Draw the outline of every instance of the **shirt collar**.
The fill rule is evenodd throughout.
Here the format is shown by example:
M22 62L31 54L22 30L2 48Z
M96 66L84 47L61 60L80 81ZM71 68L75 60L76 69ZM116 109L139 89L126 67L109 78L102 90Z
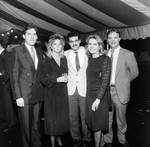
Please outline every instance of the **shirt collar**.
M74 51L72 48L72 53L78 52L79 53L83 52L85 49L83 46L80 46L78 50Z
M2 48L0 51L0 54L6 49Z
M35 48L33 47L35 46L31 46L25 43L26 46L28 50L31 50L31 47Z
M118 46L115 50L114 48L114 52L120 49L120 46ZM111 48L110 50L112 50Z

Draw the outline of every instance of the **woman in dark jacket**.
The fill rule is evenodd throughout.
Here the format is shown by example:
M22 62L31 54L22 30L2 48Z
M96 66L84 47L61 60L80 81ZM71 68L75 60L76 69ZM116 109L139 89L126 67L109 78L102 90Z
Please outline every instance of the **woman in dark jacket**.
M69 116L68 97L67 86L66 84L68 80L67 75L68 72L67 61L64 55L63 56L64 48L64 44L65 44L63 36L59 34L55 34L51 36L47 45L47 55L44 60L42 70L43 74L41 82L43 83L44 87L44 115L45 119L44 123L45 129L45 133L50 136L51 142L51 147L55 147L55 138L60 146L62 146L62 144L61 140L59 136L63 134L64 133L69 131Z

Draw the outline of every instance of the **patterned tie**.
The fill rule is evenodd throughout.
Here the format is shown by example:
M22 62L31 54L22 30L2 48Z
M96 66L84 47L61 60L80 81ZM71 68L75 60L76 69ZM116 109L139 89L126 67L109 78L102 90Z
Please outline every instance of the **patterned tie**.
M75 57L76 68L78 72L80 68L79 59L78 52L75 52L76 56Z
M35 48L31 47L31 55L35 66L35 54L34 49Z

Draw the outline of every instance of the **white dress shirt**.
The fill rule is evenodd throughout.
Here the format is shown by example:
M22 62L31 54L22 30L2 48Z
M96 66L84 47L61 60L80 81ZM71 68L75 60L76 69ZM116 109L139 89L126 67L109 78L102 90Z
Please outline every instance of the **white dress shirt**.
M33 47L35 55L35 69L37 69L38 61L37 54L35 49L33 45ZM30 53L30 54L32 58L31 51L31 46L29 46L29 45L25 43L25 44L27 48Z
M0 54L6 49L2 48L0 51Z
M4 49L3 47L0 51L0 56L4 50ZM2 74L3 73L0 73L0 77Z
M78 54L80 67L82 67L83 63L84 63L85 53L85 48L83 47L81 47L77 50ZM70 53L69 58L73 65L76 70L77 70L76 67L75 58L76 54L74 53L77 51L72 50Z
M117 62L120 49L120 46L114 50L112 62L112 67L111 78L110 83L111 85L115 85L115 78L116 74ZM107 55L110 57L111 57L112 52L110 48Z

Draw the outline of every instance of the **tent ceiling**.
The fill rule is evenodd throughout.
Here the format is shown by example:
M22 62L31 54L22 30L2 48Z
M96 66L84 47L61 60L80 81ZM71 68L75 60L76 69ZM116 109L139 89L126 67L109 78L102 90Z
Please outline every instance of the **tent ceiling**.
M0 33L3 33L12 29L20 31L26 23L33 23L37 25L40 31L39 31L41 36L48 37L54 32L60 33L65 36L71 31L76 30L84 34L93 32L97 31L101 31L111 27L124 28L133 27L150 24L150 2L147 0L0 0Z

